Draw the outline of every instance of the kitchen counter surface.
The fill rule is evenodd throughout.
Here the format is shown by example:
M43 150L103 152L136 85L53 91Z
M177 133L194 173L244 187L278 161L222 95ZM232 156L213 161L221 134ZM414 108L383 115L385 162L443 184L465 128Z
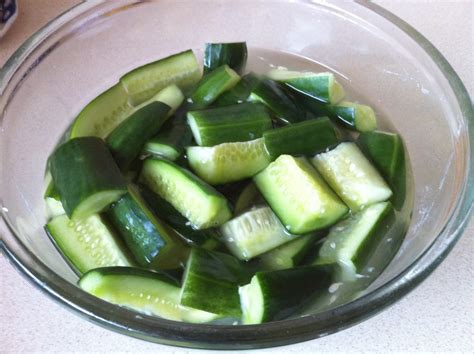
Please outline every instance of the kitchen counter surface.
M316 340L279 348L260 350L264 352L294 353L311 352L470 352L474 352L474 299L473 248L474 224L472 220L464 235L447 258L426 281L402 300L373 318L347 330ZM4 256L0 255L0 353L33 352L69 352L73 351L116 352L141 352L152 351L162 353L200 352L204 351L177 348L149 343L114 333L86 321L57 304L21 276L8 262ZM473 96L473 43L474 39L473 22L474 4L469 1L379 1L377 2L412 25L429 39L446 57L463 80L469 91ZM78 2L77 0L19 0L20 14L7 36L0 40L0 66L27 37L48 21Z

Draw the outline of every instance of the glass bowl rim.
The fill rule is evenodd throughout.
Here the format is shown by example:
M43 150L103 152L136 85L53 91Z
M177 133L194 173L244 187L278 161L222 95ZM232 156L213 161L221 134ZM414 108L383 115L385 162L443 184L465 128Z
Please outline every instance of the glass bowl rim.
M442 261L458 241L467 225L473 210L474 192L474 181L472 161L474 154L474 112L470 96L461 80L452 67L440 52L421 34L410 25L382 7L366 0L356 0L355 2L385 19L414 40L432 59L447 79L456 97L468 130L467 173L451 215L446 224L429 247L409 266L387 283L367 294L351 302L331 310L298 318L267 323L258 325L234 326L195 324L171 321L146 315L138 315L133 311L110 304L86 294L74 297L78 288L55 274L45 265L20 241L19 248L34 264L38 265L41 272L36 271L0 238L0 248L21 274L56 301L86 318L109 329L147 340L180 346L207 348L242 348L267 347L298 342L326 335L349 327L364 319L372 316L399 300L423 281ZM83 2L69 9L52 20L26 40L14 53L0 70L0 95L4 92L14 74L31 52L59 28L83 13L103 3ZM2 218L11 234L16 235L16 231L2 206L1 211ZM217 331L228 337L220 342L212 342L211 337ZM112 319L108 318L113 311L116 315ZM49 275L46 280L42 273ZM310 3L314 1L302 0Z

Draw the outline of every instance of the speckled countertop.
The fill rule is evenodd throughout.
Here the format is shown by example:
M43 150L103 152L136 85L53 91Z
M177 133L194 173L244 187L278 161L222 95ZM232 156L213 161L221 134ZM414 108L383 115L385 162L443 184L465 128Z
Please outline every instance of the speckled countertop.
M474 294L473 249L474 223L472 219L465 234L441 266L419 287L392 307L371 319L345 331L323 338L294 345L260 351L285 353L302 352L474 352ZM85 321L62 307L44 295L24 278L0 254L0 353L33 352L69 352L73 351L116 352L142 352L151 351L163 353L200 352L204 351L181 349L144 342L111 332ZM472 96L474 91L473 72L474 32L473 26L474 8L472 1L377 1L412 25L428 38L445 56L463 80ZM2 65L24 39L48 21L77 2L77 0L19 0L20 17L5 38L0 39L0 65Z

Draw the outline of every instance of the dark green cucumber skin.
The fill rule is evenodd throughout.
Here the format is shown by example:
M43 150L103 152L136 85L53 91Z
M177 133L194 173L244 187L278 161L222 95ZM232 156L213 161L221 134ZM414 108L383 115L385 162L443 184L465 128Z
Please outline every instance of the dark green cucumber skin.
M262 322L284 319L303 306L306 302L319 293L327 292L332 280L332 267L328 266L305 266L283 270L258 272L254 275L257 277L264 297L264 314Z
M160 251L169 245L170 236L162 234L167 231L164 227L159 231L155 223L160 223L160 219L152 220L147 214L145 210L148 206L143 203L137 195L135 190L134 195L127 193L119 200L111 206L107 214L109 220L121 236L136 261L140 266L147 267L154 267L156 264L160 255Z
M126 182L112 156L102 139L95 137L82 137L72 139L61 145L54 151L50 158L50 165L53 182L61 198L61 201L68 217L71 217L75 209L87 198L99 192L113 190L125 193L127 189ZM91 214L97 212L92 210Z
M209 251L197 248L193 248L190 254L186 268L182 287L181 304L187 306L197 308L202 310L229 316L239 317L241 313L238 286L249 282L253 273L247 269L245 265L232 256L227 254L213 251Z
M253 88L256 86L260 79L257 75L251 72L243 76L239 82L231 89L225 92L221 95L218 98L213 104L214 107L221 107L240 103L245 102L248 98Z
M106 141L109 148L117 163L122 170L126 169L130 164L141 152L146 141L156 134L167 118L167 115L171 108L167 105L161 102L152 102L134 113L124 121L107 137Z
M231 78L226 70L228 66L221 66L207 73L201 80L198 84L196 88L191 96L192 104L190 109L203 109L211 104L225 91L222 87L229 83L228 82Z
M324 117L296 123L280 128L267 131L263 134L265 146L272 160L283 154L298 155L313 155L337 144L339 141L336 131L329 118L325 117Z
M404 145L401 137L397 134L396 145L393 151L391 141L384 132L375 131L360 134L357 142L367 157L371 160L382 175L386 179L393 191L392 201L393 205L397 210L401 209L405 201L406 195L406 165ZM396 156L396 158L390 163L386 156Z
M205 45L204 60L204 75L219 67L226 64L238 73L241 73L245 67L247 60L247 47L245 42L235 42L231 43L208 43Z
M206 128L206 132L201 132L202 146L211 146L227 142L237 142L253 140L261 137L264 131L271 129L272 125L270 116L266 108L262 104L248 103L244 103L229 106L198 111L192 111L188 112L188 116L192 115L199 124Z
M214 229L209 229L197 230L188 225L187 227L188 220L183 216L168 202L150 189L144 185L140 185L141 194L147 203L156 215L161 218L177 231L179 235L183 237L188 244L196 246L205 247L205 245L211 243L208 241L216 240L220 236L219 232Z
M274 114L276 119L281 123L285 125L295 123L304 120L304 113L289 94L275 81L268 79L263 79L254 86L251 93L257 95L260 99Z
M341 124L345 127L352 130L357 131L356 124L356 111L355 107L350 107L338 106L336 105L329 108L333 113L333 116L338 119Z

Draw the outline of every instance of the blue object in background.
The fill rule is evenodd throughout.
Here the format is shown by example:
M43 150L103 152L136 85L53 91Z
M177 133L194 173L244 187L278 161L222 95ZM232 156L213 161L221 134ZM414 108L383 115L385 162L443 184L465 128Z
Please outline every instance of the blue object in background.
M18 9L17 5L16 0L0 0L0 38L7 31L16 19L18 13Z

